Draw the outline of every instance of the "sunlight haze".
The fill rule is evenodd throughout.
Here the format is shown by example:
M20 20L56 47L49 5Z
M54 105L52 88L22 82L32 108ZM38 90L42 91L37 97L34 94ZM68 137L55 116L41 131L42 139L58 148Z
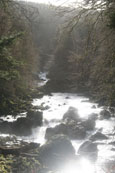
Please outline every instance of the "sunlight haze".
M24 0L22 1L31 2L40 3L47 4L58 5L62 5L66 6L73 5L76 3L76 0ZM77 3L81 4L83 1L84 0L77 0Z

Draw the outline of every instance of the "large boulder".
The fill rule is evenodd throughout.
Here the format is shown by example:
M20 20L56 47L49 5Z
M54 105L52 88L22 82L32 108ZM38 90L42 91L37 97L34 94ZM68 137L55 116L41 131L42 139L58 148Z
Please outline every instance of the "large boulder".
M23 136L30 135L32 132L32 128L39 126L43 125L42 124L43 118L42 112L37 111L33 110L31 112L30 110L27 114L27 117L21 117L16 120L17 121L12 122L4 121L0 122L0 132L2 133L11 134L15 134L21 136L19 135Z
M75 123L76 122L69 122L71 123L63 124L63 123L58 125L53 128L47 128L45 136L46 139L49 139L53 136L57 134L62 134L66 135L71 139L84 139L86 135L86 132L83 126L80 125Z
M41 126L43 122L43 113L39 111L31 110L29 112L28 110L27 117L29 119L30 119L34 127L35 126Z
M70 124L72 121L72 124L75 128L75 124L76 125L80 124L85 130L85 131L89 130L93 130L95 127L95 122L98 116L98 114L94 113L93 113L88 116L89 117L85 119L81 118L80 117L78 113L78 110L77 109L73 107L69 107L68 111L65 113L63 117L63 121L68 124Z
M80 140L85 138L86 136L86 131L84 127L85 126L80 125L82 124L78 122L77 124L75 121L71 121L66 124L67 128L67 135L68 135L70 139L75 140Z
M63 120L70 121L68 120L72 120L79 121L80 119L78 112L78 110L77 109L73 107L69 107L68 111L63 115Z
M97 144L92 142L93 141L88 140L84 142L83 142L79 148L78 150L78 154L82 156L90 158L92 161L95 161L97 158L98 151L97 146Z
M33 126L30 119L29 119L25 117L20 117L22 118L18 118L17 121L14 122L12 128L12 132L11 133L21 136L23 136L30 135L32 132L32 126Z
M96 122L95 122L98 116L98 114L94 113L91 114L87 116L89 117L86 119L84 119L81 121L81 125L85 128L86 131L91 130L93 130L95 128Z
M49 139L53 136L59 134L67 134L67 125L66 125L62 123L63 124L60 124L52 128L51 127L46 129L46 131L45 138L48 139Z
M94 129L96 124L95 120L91 119L85 119L87 120L83 120L80 124L82 124L80 125L84 127L85 131L89 131Z
M6 121L2 121L1 123L0 121L0 133L9 134L12 132L12 128L13 124L14 123Z
M92 121L97 119L98 118L98 114L96 113L92 113L88 115L88 119Z
M19 135L25 135L23 136L30 135L32 132L32 128L39 126L43 125L42 124L43 118L42 112L37 111L33 110L30 110L29 112L28 110L27 117L23 117L16 119L18 120L13 123L13 128L14 134Z
M39 151L39 156L42 163L46 166L52 169L56 169L62 166L63 166L64 162L66 162L68 158L69 159L73 158L75 155L75 150L72 145L71 141L69 140L67 136L63 135L58 135L54 136L49 140L42 146L41 147Z
M66 135L71 139L76 140L74 139L79 140L84 139L86 137L86 133L87 131L92 130L95 128L95 121L98 115L94 113L89 115L88 118L84 119L80 118L78 114L78 112L76 108L70 107L68 111L64 114L63 119L63 123L60 124L52 128L47 128L45 136L46 139L50 139L53 136L57 134L62 134Z
M19 135L25 135L23 136L30 135L32 132L32 128L39 126L43 125L42 124L43 118L42 112L32 110L27 113L27 117L23 117L16 119L18 120L13 123L13 128L14 134Z
M95 152L99 151L97 149L97 144L92 142L93 141L88 140L84 142L83 142L78 150L78 154L85 155L89 153Z

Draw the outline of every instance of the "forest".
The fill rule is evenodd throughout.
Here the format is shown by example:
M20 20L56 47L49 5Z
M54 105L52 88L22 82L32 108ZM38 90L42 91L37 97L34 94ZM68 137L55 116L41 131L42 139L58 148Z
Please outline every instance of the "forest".
M60 5L42 3L30 1L18 0L0 0L0 173L77 173L115 173L115 142L114 138L115 134L115 0L84 0L80 2L76 1L69 7L66 1ZM86 164L85 169L82 167Z

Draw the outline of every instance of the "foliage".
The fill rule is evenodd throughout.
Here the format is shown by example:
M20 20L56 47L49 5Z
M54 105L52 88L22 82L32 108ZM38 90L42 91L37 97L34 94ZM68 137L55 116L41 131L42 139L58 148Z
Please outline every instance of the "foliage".
M6 159L3 155L0 155L0 173L12 173L11 168L13 162L12 158L14 157L9 155Z
M66 12L67 19L62 31L61 36L61 40L66 37L64 34L68 35L69 32L71 42L70 40L69 44L72 45L66 50L63 45L61 52L63 52L62 56L59 49L56 55L55 66L55 71L58 71L58 68L62 66L63 70L61 72L60 78L59 80L58 73L55 77L55 83L57 84L62 83L56 86L65 86L65 79L69 79L66 83L65 91L80 92L87 94L92 97L99 103L114 106L115 104L115 77L114 79L115 73L115 42L114 38L115 34L114 27L114 8L115 2L113 1L109 2L105 1L97 3L97 1L87 1L84 7L78 9L74 9L69 11L65 9L65 14ZM66 41L62 43L65 45L68 43ZM65 65L67 65L65 69ZM54 80L54 78L51 79ZM52 73L51 76L52 78ZM59 92L59 87L58 90Z
M21 15L20 10L21 10L25 12L23 7L22 9L20 4L18 4L11 0L8 0L4 1L0 0L0 24L1 22L0 29L0 115L5 114L10 114L26 110L30 105L30 95L28 98L28 96L31 91L35 86L33 75L37 70L37 66L39 61L38 58L39 56L37 51L36 50L35 45L33 42L32 32L30 28L30 23L28 26L28 23L27 18L23 16L23 12ZM17 4L20 8L17 9Z

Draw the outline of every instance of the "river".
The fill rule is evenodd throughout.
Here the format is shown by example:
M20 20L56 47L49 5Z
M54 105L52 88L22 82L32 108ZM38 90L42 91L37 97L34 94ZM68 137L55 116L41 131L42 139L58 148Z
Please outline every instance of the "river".
M35 106L39 106L41 105L47 109L43 111L44 123L42 127L40 127L33 129L33 133L32 134L29 138L27 137L23 137L23 140L24 139L36 142L43 144L46 142L45 135L46 129L49 127L54 127L61 122L64 114L68 109L69 107L73 107L77 109L80 117L83 118L87 118L90 114L94 115L91 113L96 113L99 115L101 110L103 110L103 107L98 107L98 104L94 103L93 103L87 98L78 94L68 93L51 93L51 95L45 95L40 99L34 99L32 104ZM115 139L114 138L114 134L113 136L109 134L113 134L115 127L115 118L111 118L108 120L101 120L97 119L96 121L96 125L95 130L91 131L88 132L86 138L83 140L71 140L72 143L76 151L76 155L80 145L86 140L87 140L90 135L95 133L96 131L100 131L108 137L108 139L99 141L98 139L97 143L98 141L98 158L96 162L94 163L87 159L82 157L78 164L70 160L70 163L66 163L68 164L63 166L65 167L59 172L64 173L115 173L115 168L114 171L112 166L108 168L104 165L110 162L114 163L115 157L115 153L113 145L108 144ZM45 80L41 81L41 82L40 86L45 85L48 80L46 77L46 75L41 73L40 75Z
M99 115L101 113L99 112L103 110L103 107L98 107L98 104L92 102L87 98L83 96L78 94L68 93L52 93L49 95L44 95L42 98L38 99L34 99L32 104L35 106L41 106L45 108L45 110L43 110L43 120L44 118L43 126L41 127L34 128L32 131L32 135L25 137L22 136L17 138L22 139L28 141L36 142L41 144L42 145L46 142L45 135L46 129L49 127L54 127L62 122L63 115L65 114L70 107L72 107L76 108L81 119L83 119L87 118L90 114L95 115L92 113L95 113ZM71 140L72 144L76 151L76 155L81 144L85 141L93 134L98 131L100 131L109 138L105 140L97 140L98 153L98 157L95 163L82 156L79 160L79 164L72 160L64 166L62 170L59 171L59 173L115 173L115 168L113 168L113 165L106 168L107 163L113 163L115 160L115 147L109 143L112 141L113 143L114 139L115 119L115 118L111 118L107 120L106 119L100 120L98 117L96 121L96 126L94 130L90 131L88 131L86 137L82 140ZM41 82L38 86L42 86L46 84L48 80L46 76L46 73L40 73Z

